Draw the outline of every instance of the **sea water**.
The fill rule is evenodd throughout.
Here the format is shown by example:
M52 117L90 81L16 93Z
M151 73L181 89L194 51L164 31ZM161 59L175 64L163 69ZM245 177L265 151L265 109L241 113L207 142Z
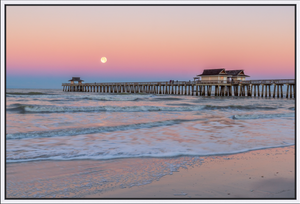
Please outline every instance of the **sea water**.
M239 97L218 97L139 94L113 94L78 92L64 92L60 90L41 90L7 89L6 98L6 162L22 162L48 160L94 159L98 160L137 157L171 157L195 155L200 156L236 153L265 148L293 145L295 140L295 100L283 98Z
M10 197L57 197L58 192L63 193L59 197L80 197L90 193L92 188L96 191L117 186L121 188L150 183L181 168L185 168L190 165L200 165L202 156L234 154L259 149L290 146L295 144L295 99L285 98L237 97L169 95L137 94L117 94L82 92L65 92L61 90L31 89L6 89L6 164L46 161L68 161L75 160L118 161L129 158L143 158L143 162L135 165L123 166L121 172L113 168L109 171L99 170L99 167L85 169L80 175L76 174L58 179L41 179L39 187L29 187L37 185L36 181L25 183L7 181L7 192ZM37 193L35 189L42 189L44 193Z

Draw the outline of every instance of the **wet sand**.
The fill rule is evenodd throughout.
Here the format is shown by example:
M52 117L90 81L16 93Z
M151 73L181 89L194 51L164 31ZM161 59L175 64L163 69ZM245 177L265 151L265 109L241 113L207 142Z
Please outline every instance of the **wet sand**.
M50 198L54 197L59 198L67 197L94 198L168 198L172 199L183 198L220 198L224 199L239 198L274 198L295 199L295 153L294 146L289 147L265 149L230 155L200 157L195 163L195 165L189 165L185 168L180 168L169 175L159 176L154 181L150 175L158 172L157 167L169 161L184 162L184 158L140 158L119 159L102 161L85 160L63 161L47 161L20 163L13 163L7 164L6 174L7 176L7 198L15 198L30 197L34 198L45 197ZM140 178L136 185L126 186L122 186L122 182L134 184L135 176Z

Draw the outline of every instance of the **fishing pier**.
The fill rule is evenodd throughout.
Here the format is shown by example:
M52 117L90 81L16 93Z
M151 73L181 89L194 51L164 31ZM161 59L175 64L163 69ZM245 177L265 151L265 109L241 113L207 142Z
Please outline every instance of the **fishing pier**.
M288 98L295 98L295 79L278 79L276 80L251 80L227 82L221 81L194 81L148 82L136 82L102 83L83 83L79 84L63 83L63 91L74 92L88 92L111 93L139 93L162 94L184 95L201 96L249 96L281 98L285 97ZM284 97L283 90L283 85L286 85L286 93Z
M203 71L203 73L194 77L194 81L176 81L172 80L168 81L152 82L125 82L103 83L82 83L83 81L78 77L74 77L70 80L70 83L62 83L63 91L72 92L88 92L111 93L138 93L161 94L181 95L202 96L245 96L283 98L296 98L295 79L277 79L255 80L245 80L245 78L250 76L244 74L244 70L226 70L223 68L220 69L207 69ZM286 86L286 90L285 95L283 86ZM202 80L199 80L200 76ZM76 81L79 83L74 83Z

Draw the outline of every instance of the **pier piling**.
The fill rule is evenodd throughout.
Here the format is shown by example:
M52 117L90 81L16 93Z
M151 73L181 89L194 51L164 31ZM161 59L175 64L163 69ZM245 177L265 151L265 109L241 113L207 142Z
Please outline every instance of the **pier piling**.
M200 96L236 96L261 97L294 98L296 97L295 86L295 80L289 80L259 80L241 81L234 83L219 81L199 81L187 82L183 81L177 82L137 82L115 83L82 83L78 84L70 83L62 83L62 89L65 92L85 92L108 93L140 93L163 94L179 95ZM273 86L273 91L271 91L271 86ZM286 89L282 87L286 85ZM282 91L286 90L286 94Z

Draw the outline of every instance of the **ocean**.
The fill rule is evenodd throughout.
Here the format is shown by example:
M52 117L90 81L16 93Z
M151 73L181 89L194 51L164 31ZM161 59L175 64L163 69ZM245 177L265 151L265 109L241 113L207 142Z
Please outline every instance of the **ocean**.
M116 94L81 92L66 92L56 89L6 89L6 164L48 161L94 160L106 162L118 161L131 158L145 158L145 163L138 165L139 173L131 175L133 167L124 167L123 173L107 172L106 180L90 181L91 185L103 187L105 182L111 181L120 187L139 185L144 185L189 165L201 165L201 157L216 155L227 155L261 149L295 145L295 99L285 98L237 97L164 95L142 94ZM11 196L22 197L30 196L37 197L53 196L53 192L49 194L27 194L19 190L22 185L8 182L7 190ZM67 197L80 196L72 191L63 194ZM83 192L84 187L78 187L78 192ZM86 177L82 177L80 182L88 181ZM102 173L90 171L90 175ZM127 171L126 179L122 177Z

